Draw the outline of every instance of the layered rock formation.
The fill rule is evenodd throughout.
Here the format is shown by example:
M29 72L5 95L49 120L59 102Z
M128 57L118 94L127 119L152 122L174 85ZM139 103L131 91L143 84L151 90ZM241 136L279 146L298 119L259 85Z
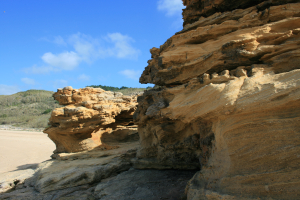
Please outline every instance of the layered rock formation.
M45 130L57 146L55 158L40 164L36 169L29 169L0 176L0 191L12 191L1 195L0 199L152 199L172 199L205 200L220 199L224 200L243 199L299 199L300 193L300 33L300 2L293 0L260 0L256 1L242 0L235 1L223 0L182 0L187 7L183 10L184 28L169 39L159 48L151 48L152 57L140 78L141 83L156 83L155 89L146 92L137 99L97 89L88 88L77 90L68 87L58 91L54 96L65 107L54 110L50 120L51 127ZM138 125L139 141L138 143L131 116L136 108L133 122Z
M11 192L9 193L0 195L0 199L59 199L68 195L71 194L72 199L90 199L94 197L93 190L101 180L114 176L121 172L129 170L131 166L130 160L135 156L135 151L139 144L135 141L130 141L119 145L119 148L109 150L105 150L97 148L86 152L68 153L60 153L56 154L55 159L49 160L39 164L36 168L0 174L0 192Z
M201 168L187 186L188 199L249 199L253 198L286 199L297 199L300 195L300 146L300 5L299 1L280 0L260 1L215 1L187 0L183 3L188 7L183 11L184 21L184 29L174 35L158 48L151 49L152 56L140 79L140 83L153 83L160 87L155 90L145 92L143 96L138 98L138 108L134 116L135 121L139 126L139 133L141 140L141 147L134 162L135 168L182 169L190 169Z
M152 170L138 170L131 167L131 159L135 157L136 149L139 145L139 142L131 142L123 143L118 149L104 150L94 149L88 152L66 153L61 153L56 155L56 159L46 161L38 165L36 169L30 169L22 170L0 174L0 199L13 200L24 200L35 199L39 200L52 199L68 199L77 200L106 199L124 200L133 199L153 200L160 199L185 199L184 191L188 180L192 178L196 171L182 171L172 170L168 171Z
M190 24L199 20L199 18L207 18L212 15L216 13L220 13L224 12L231 11L238 9L245 9L254 6L256 6L259 11L262 11L269 8L269 7L274 6L280 5L288 3L295 3L298 1L296 0L254 0L256 1L250 0L237 0L233 1L225 0L210 0L206 1L192 0L183 0L183 4L187 7L185 8L183 13L184 25Z
M57 108L53 111L49 120L50 127L44 130L44 133L47 133L49 137L56 145L56 149L54 153L72 152L76 152L93 149L100 146L106 149L109 148L114 148L115 144L129 139L133 137L138 141L137 130L137 126L132 123L132 117L137 105L136 96L126 96L118 92L105 91L99 88L92 88L74 89L71 87L64 87L53 94L54 99L58 101L60 105L64 105L65 107Z

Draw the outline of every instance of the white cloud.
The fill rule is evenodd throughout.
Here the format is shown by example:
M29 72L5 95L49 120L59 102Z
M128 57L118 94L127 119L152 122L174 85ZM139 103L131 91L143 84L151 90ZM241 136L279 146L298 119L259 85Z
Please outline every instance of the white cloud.
M121 33L111 33L113 34L108 34L108 37L111 43L112 42L114 45L114 47L109 49L108 50L110 56L114 56L118 58L122 58L137 59L138 55L139 55L140 51L131 46L131 43L135 41L130 37L126 35L122 35Z
M118 73L125 75L127 78L135 80L139 80L139 78L141 75L142 71L138 70L134 71L136 70L127 70L129 69L121 71Z
M181 17L182 10L184 7L182 0L159 0L158 3L157 9L161 11L166 12L166 15L169 16L180 15Z
M74 69L82 62L90 63L97 59L108 57L114 57L122 59L137 59L141 51L131 46L134 41L130 36L124 35L120 33L112 33L108 34L100 39L89 36L81 33L77 33L70 36L65 40L60 36L55 37L52 42L57 44L66 46L67 44L73 47L73 51L65 51L61 53L56 54L51 52L44 53L41 58L44 62L46 66L42 66L40 67L35 65L29 68L22 69L26 72L29 73L41 74L46 73L53 71L70 70ZM50 41L50 40L46 38L42 38L41 40Z
M97 50L95 49L99 48L99 44L97 39L92 38L92 37L81 33L77 33L70 36L68 40L70 44L72 44L73 47L78 54L84 61L89 62L97 57Z
M82 74L77 78L82 81L86 81L90 80L90 77L84 74Z
M65 52L55 55L50 52L45 53L45 54L41 57L43 61L51 66L58 67L59 69L66 70L72 70L76 67L78 66L81 61L81 60L80 56L76 53L72 51L70 52L67 51Z
M0 95L10 95L18 92L21 90L16 86L10 86L2 84L0 84Z
M83 61L87 62L91 62L96 59L108 57L113 57L125 59L137 59L138 55L139 55L140 51L132 46L132 43L135 43L134 39L126 35L119 33L110 33L105 36L101 39L92 37L81 33L77 33L70 36L68 40L73 47L75 51L81 59Z
M26 84L29 85L35 85L36 83L34 79L26 78L22 78L21 81Z
M67 44L63 38L64 37L58 36L53 36L55 37L51 37L54 39L49 39L49 37L43 37L37 40L49 42L51 43L54 43L60 46L67 46Z

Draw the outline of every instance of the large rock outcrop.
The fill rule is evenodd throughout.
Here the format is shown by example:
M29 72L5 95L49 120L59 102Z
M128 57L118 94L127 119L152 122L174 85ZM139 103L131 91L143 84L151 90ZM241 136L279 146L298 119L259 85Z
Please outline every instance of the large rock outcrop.
M74 89L71 87L64 87L53 94L54 99L58 101L63 107L54 109L48 122L50 127L44 130L44 133L47 133L49 137L56 145L56 149L54 153L73 152L77 152L86 150L90 150L96 147L102 146L104 148L112 148L121 141L125 141L133 137L135 137L138 141L137 130L137 126L132 123L132 116L137 106L136 96L126 96L118 92L105 91L99 88L92 88Z
M299 1L279 0L260 1L196 0L185 0L184 4L188 7L183 11L184 21L184 29L174 35L158 48L151 48L152 57L140 78L140 83L155 83L157 89L145 92L143 96L138 98L139 104L133 119L138 125L141 147L134 162L135 168L182 169L202 168L187 185L188 199L249 199L253 198L274 199L297 199L300 195L300 146L300 5Z

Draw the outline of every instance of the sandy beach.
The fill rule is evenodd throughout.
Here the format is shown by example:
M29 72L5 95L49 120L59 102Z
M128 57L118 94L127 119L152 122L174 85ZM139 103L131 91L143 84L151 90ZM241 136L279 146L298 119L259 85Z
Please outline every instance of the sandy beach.
M4 130L0 130L0 173L11 171L19 169L24 169L39 163L46 160L51 159L50 157L52 153L55 148L55 144L46 136L48 135L41 132L18 131Z

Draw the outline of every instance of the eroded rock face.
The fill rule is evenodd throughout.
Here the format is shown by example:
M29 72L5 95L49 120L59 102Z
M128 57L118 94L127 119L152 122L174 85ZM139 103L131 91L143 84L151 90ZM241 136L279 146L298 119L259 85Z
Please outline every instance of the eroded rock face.
M245 9L254 6L256 6L258 10L262 11L263 10L272 6L280 5L288 3L295 3L298 1L296 0L241 0L237 0L233 1L227 0L210 0L206 1L202 0L183 0L183 4L187 7L183 11L184 26L185 25L190 24L194 22L199 20L199 18L207 18L212 15L216 13L220 13L228 11L232 11L238 9Z
M56 149L54 153L71 152L77 152L86 150L90 150L101 145L105 149L110 148L122 141L130 140L135 137L138 141L137 130L137 126L132 123L132 117L137 105L136 96L126 96L121 93L115 92L105 91L99 88L92 88L74 89L71 87L66 87L63 89L59 89L53 96L63 107L57 108L53 111L49 120L50 127L44 130L44 133L47 133L49 137L56 145Z
M201 168L187 186L188 199L250 199L255 198L286 199L297 199L300 195L300 153L300 53L300 1L210 1L188 0L183 2L187 7L183 13L185 24L184 28L169 39L159 48L150 49L152 56L140 79L140 83L153 83L161 87L145 92L143 96L138 98L139 105L133 118L139 126L139 133L141 140L141 148L134 163L136 168L179 168L184 169Z
M246 66L250 67L255 64L261 64L267 67L271 66L273 71L276 73L286 72L298 68L300 60L299 53L299 15L299 3L271 7L263 11L259 11L255 6L244 10L239 9L231 12L219 13L213 16L206 18L202 18L198 21L186 27L180 32L169 39L158 49L154 47L151 51L153 59L148 61L149 64L144 71L140 79L140 83L153 83L159 85L166 85L170 86L187 83L193 78L201 78L205 72L211 75L215 73L221 74L225 70L234 70L241 66Z

